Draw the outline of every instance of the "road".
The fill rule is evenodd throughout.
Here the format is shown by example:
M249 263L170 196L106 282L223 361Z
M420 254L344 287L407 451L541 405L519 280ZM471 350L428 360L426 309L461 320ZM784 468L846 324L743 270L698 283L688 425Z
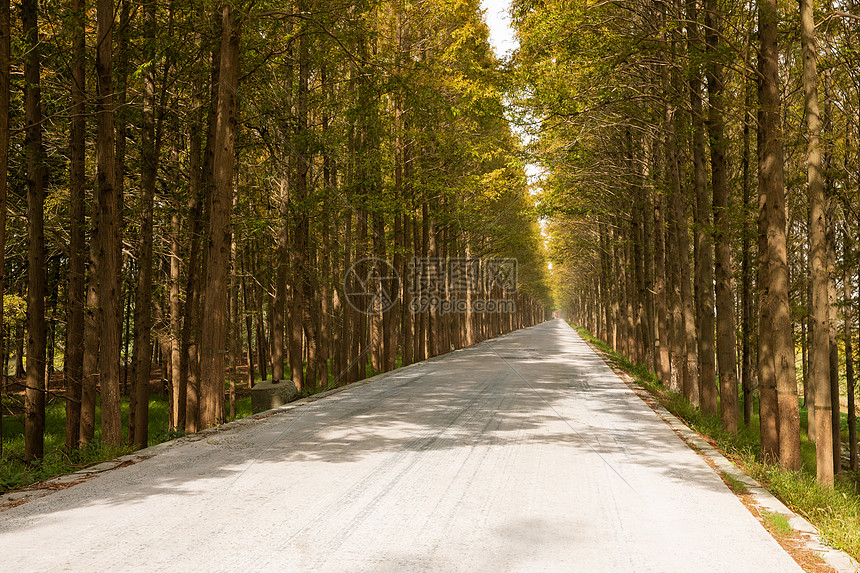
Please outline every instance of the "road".
M0 512L0 570L12 572L59 571L351 571L386 572L416 571L749 572L802 571L696 453L691 450L642 402L562 320L555 320L394 372L330 396L238 427L172 442L151 457Z

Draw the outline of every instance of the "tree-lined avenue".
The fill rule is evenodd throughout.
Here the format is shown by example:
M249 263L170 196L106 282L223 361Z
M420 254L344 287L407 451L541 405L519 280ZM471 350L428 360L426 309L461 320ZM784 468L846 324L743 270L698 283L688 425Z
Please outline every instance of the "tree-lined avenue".
M14 571L90 571L114 568L154 571L561 571L801 571L698 454L689 449L606 365L564 321L553 320L384 375L322 399L226 429L189 436L159 448L153 457L1 512L0 530L4 569ZM50 550L31 542L35 539L50 539Z

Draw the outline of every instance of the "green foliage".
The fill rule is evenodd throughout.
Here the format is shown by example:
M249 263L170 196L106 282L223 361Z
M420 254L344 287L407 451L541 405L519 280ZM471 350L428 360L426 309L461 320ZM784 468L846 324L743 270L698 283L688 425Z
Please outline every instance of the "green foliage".
M4 333L14 332L19 325L23 324L26 318L26 313L27 303L21 296L14 294L3 294L3 323Z
M46 406L45 457L30 464L24 463L24 433L23 418L16 416L5 416L3 422L3 458L0 467L0 491L20 487L45 480L60 474L72 472L92 464L111 459L133 451L129 446L114 448L100 442L100 416L97 410L96 436L94 440L82 448L69 452L65 451L65 401L54 399ZM181 436L181 432L168 429L167 398L162 396L152 396L150 400L149 417L149 446ZM127 432L128 400L122 399L123 429ZM12 411L21 412L19 406Z

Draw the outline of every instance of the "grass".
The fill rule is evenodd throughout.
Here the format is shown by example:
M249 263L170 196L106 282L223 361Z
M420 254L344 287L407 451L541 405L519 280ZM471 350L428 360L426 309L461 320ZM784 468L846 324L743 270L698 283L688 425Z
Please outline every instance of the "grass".
M816 464L815 445L807 438L807 411L801 408L801 446L802 468L800 472L786 471L777 465L765 463L760 456L759 420L756 406L749 427L741 423L736 436L723 430L719 418L707 414L694 406L682 396L667 389L647 367L633 363L613 350L585 329L574 325L578 333L588 342L605 353L611 362L634 377L636 383L648 389L665 408L683 420L694 430L713 439L724 454L749 475L761 483L790 508L816 526L825 542L860 560L860 476L851 472L839 473L833 490L816 482Z
M767 529L777 536L780 537L787 537L792 535L793 529L789 523L788 518L781 514L764 510L761 515Z
M27 486L66 473L73 472L93 464L133 452L132 446L112 447L101 443L100 407L96 407L95 437L87 446L68 453L65 448L65 401L58 397L50 397L46 408L46 422L43 458L32 463L24 462L24 429L23 416L3 416L3 453L0 463L0 492ZM185 433L169 428L167 396L151 395L149 406L149 446L175 439ZM304 389L298 397L304 397L345 385L344 379L335 377L337 373L329 371L328 383L323 387ZM1 412L23 412L23 397L13 394L4 394ZM228 421L243 418L252 414L250 395L235 401L235 416L228 417ZM127 444L128 412L128 398L124 397L121 404L122 412L123 440ZM365 365L366 378L377 374L369 359ZM285 364L285 377L289 378L289 366ZM396 359L396 367L400 367L400 355Z
M3 416L3 456L0 460L0 492L29 485L134 451L132 446L112 447L101 442L100 407L96 411L95 439L85 447L69 452L65 448L65 402L59 398L52 398L46 406L46 425L43 458L32 463L24 462L24 425L22 416ZM149 446L181 437L184 433L169 428L167 396L152 395L149 404ZM249 396L236 401L236 414L233 420L251 415L251 401ZM128 413L128 399L124 397L122 403L123 439L127 443ZM19 406L17 397L7 395L3 397L5 406Z
M749 490L745 484L730 474L724 472L720 472L721 477L730 489L737 495L745 495L749 493Z

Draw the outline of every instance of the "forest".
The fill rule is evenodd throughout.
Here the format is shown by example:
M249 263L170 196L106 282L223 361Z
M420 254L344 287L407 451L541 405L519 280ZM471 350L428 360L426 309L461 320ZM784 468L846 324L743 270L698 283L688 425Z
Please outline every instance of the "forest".
M507 76L490 46L478 0L317 0L263 1L27 0L0 0L0 248L3 252L2 378L3 466L35 467L48 457L80 462L74 452L96 448L144 447L153 440L209 428L240 415L236 406L259 379L291 380L303 395L352 382L543 320L551 303L536 204L524 171L524 152L506 113ZM514 269L513 285L487 280L466 284L465 300L508 301L507 311L472 304L464 312L448 312L428 297L454 288L454 270L442 274L426 261L452 261L488 276L503 263ZM150 419L159 405L164 427L154 437ZM349 297L357 292L371 297L369 307ZM396 284L384 285L386 271Z
M513 67L516 100L533 128L532 150L546 171L539 209L550 221L549 258L553 265L553 293L570 317L632 360L648 366L666 385L709 414L719 417L727 433L758 423L761 456L789 470L801 469L801 441L815 441L812 471L820 483L833 485L835 473L858 468L855 402L860 222L860 12L854 1L739 2L728 0L577 2L517 0L512 12L520 43Z
M860 9L851 1L614 0L610 1L514 0L509 13L520 46L505 59L494 54L478 0L68 1L1 0L0 5L0 248L2 252L2 460L32 467L48 456L77 460L75 451L140 447L246 415L243 399L260 379L290 380L303 396L355 381L542 321L554 307L630 359L651 369L665 386L719 421L729 435L756 425L761 457L791 471L808 465L822 485L858 468L855 392L860 281ZM461 279L503 271L514 285ZM541 167L537 183L525 175L530 162ZM803 459L802 445L812 441L815 459ZM462 292L464 307L448 304L452 292Z

